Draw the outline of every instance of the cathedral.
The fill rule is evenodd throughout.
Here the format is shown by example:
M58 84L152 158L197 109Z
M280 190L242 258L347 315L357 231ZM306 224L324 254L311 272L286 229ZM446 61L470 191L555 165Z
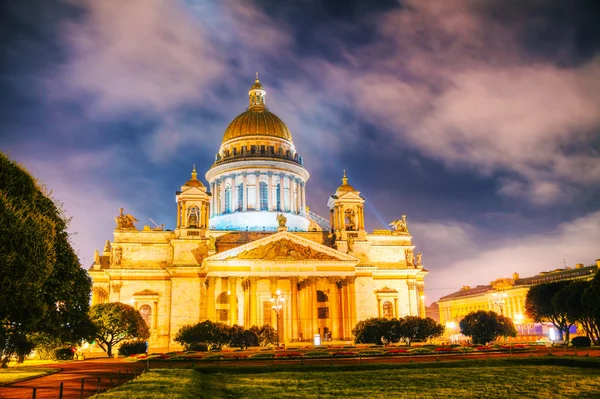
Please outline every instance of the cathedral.
M207 320L248 327L269 324L278 330L281 343L352 340L352 329L357 322L372 317L400 317L411 315L425 317L424 280L427 270L422 267L421 253L415 253L405 216L390 223L391 229L366 232L364 222L364 198L350 183L344 171L341 184L328 199L329 217L325 218L310 211L306 203L306 188L310 175L294 146L291 133L283 121L266 107L266 92L257 77L249 92L249 106L226 129L214 162L205 175L207 185L200 180L194 166L190 179L176 192L175 227L172 231L160 226L136 228L136 218L119 210L113 240L107 240L102 253L96 251L89 273L93 281L92 304L118 301L136 306L150 328L149 347L151 351L169 351L181 349L173 339L182 326Z

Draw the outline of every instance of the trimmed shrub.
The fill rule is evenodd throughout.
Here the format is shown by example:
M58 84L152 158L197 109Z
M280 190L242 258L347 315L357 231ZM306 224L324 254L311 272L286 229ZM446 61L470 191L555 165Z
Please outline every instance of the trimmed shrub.
M145 341L137 340L133 340L131 341L124 341L119 348L118 353L121 356L127 357L132 355L146 353L147 346Z
M578 337L574 337L571 341L572 346L579 348L587 348L591 346L591 339L585 336L576 336Z
M206 344L202 343L195 343L189 345L189 350L192 351L208 352L208 347Z
M275 357L275 355L271 353L258 353L250 356L251 359L271 359Z
M72 360L74 356L74 350L71 348L61 348L59 349L55 349L54 352L54 359L59 360Z
M312 351L304 353L303 357L328 357L332 356L328 353L330 352L320 351Z
M362 351L358 354L361 356L381 356L385 354L387 354L386 353L379 350L364 350L366 351Z

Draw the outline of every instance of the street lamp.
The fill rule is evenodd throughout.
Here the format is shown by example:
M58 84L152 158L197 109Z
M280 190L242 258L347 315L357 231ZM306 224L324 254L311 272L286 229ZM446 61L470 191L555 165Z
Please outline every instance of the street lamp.
M505 293L495 293L493 294L495 299L494 302L498 306L500 310L500 314L503 315L503 309L505 304L505 300L507 296L507 294Z
M280 315L283 309L283 306L285 299L281 291L282 290L277 290L275 295L271 296L270 300L272 304L272 310L276 313L277 323L277 347L279 347L280 335Z

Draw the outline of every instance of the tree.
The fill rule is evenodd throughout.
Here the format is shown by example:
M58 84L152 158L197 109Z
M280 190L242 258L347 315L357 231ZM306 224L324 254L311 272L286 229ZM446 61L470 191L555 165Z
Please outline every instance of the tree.
M591 285L589 281L573 281L555 294L552 299L552 306L560 313L564 313L570 326L577 323L582 327L588 337L594 342L598 343L597 329L596 324L591 312L587 311L584 298ZM598 301L595 300L593 302L595 306Z
M90 310L90 318L96 330L94 336L100 347L106 352L109 357L112 357L112 350L114 346L124 340L139 339L145 340L149 338L150 334L148 326L139 312L131 306L118 302L93 305Z
M566 341L569 341L569 328L573 325L569 321L567 313L564 309L557 309L553 300L554 296L560 291L567 287L572 282L568 281L556 281L558 282L545 283L532 286L527 293L525 304L525 312L536 322L543 322L548 321L552 323L558 331L561 342L563 339L563 332L566 336Z
M401 321L398 334L400 339L405 340L410 347L412 341L416 339L426 341L442 335L445 329L441 324L428 317L422 318L415 316L405 316Z
M582 299L586 320L589 322L588 327L590 331L590 337L593 341L595 339L594 343L598 345L600 340L600 303L597 298L600 298L600 273L597 271L594 277L589 284L589 285L583 293Z
M352 331L356 343L371 343L380 345L391 342L397 342L399 339L399 327L401 320L397 319L375 318L370 318L358 322Z
M445 330L445 327L431 318L427 317L421 320L421 325L419 334L418 338L429 341L435 338L442 336Z
M253 326L249 329L252 331L258 336L260 346L265 346L276 345L278 341L278 334L276 330L268 324L259 327L257 326Z
M498 314L492 311L481 311L472 312L466 315L460 322L461 333L472 338L474 344L484 344L496 340L497 337L501 336L505 337L510 336L515 337L517 333L515 326L510 318Z
M241 326L235 325L230 328L230 344L229 342L230 347L238 347L242 349L246 349L248 347L259 346L259 337L255 332L248 329L245 329Z
M206 321L192 325L185 325L176 333L175 341L180 343L188 350L189 350L201 344L206 345L207 347L219 349L230 341L230 327L222 323L214 323L207 319Z
M68 222L59 204L55 203L45 191L27 171L0 153L0 213L2 221L0 225L0 310L0 367L6 367L10 358L16 356L20 360L34 348L29 339L30 333L43 332L62 340L77 341L85 337L89 331L89 322L87 318L91 281L86 272L82 269L69 241L67 230Z

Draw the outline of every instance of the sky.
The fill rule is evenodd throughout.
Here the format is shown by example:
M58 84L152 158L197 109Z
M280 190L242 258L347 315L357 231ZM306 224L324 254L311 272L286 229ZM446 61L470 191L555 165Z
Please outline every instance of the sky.
M93 262L93 251L113 236L114 218L121 207L138 218L140 228L151 220L173 229L176 215L175 192L189 178L193 163L202 175L212 164L228 123L247 107L247 93L257 71L267 92L267 107L286 122L310 176L306 200L312 211L327 216L327 198L339 187L343 170L365 200L366 229L381 229L405 213L416 250L423 253L427 303L467 285L474 286L517 273L523 277L580 263L591 265L600 257L600 43L600 5L595 0L448 0L361 1L301 0L294 1L124 0L24 0L1 2L0 11L0 150L25 166L61 202L70 221L73 244L86 268Z

